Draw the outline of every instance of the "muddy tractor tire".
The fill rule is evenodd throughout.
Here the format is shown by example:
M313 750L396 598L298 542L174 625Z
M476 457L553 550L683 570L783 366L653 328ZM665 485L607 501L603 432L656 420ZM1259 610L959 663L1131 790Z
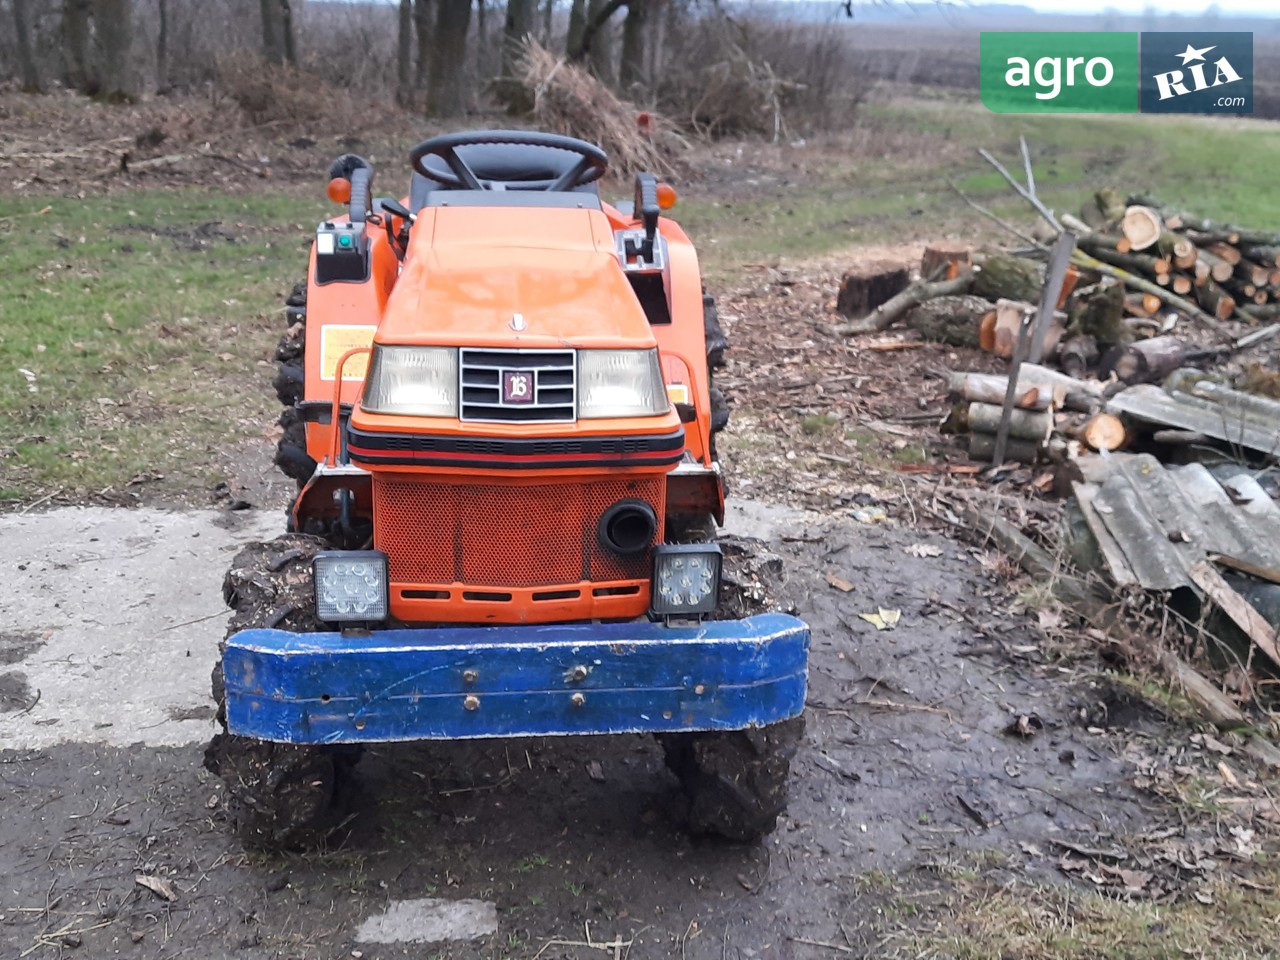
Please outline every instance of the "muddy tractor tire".
M222 731L215 735L204 753L204 767L223 779L227 789L228 810L244 845L268 851L319 846L339 826L349 773L359 755L350 749L276 743L236 736L226 732L225 686L221 659L212 672L212 690ZM238 553L224 580L224 598L233 611L226 636L250 628L282 628L304 633L324 628L315 618L310 566L315 553L326 545L318 538L294 534L247 546Z
M738 731L662 735L658 738L664 750L667 765L677 777L689 802L688 830L695 835L713 835L740 842L752 841L773 831L786 806L790 765L805 729L802 716L760 728Z
M722 390L714 385L715 370L726 366L724 353L728 345L718 318L718 311L713 295L703 294L704 324L711 412L711 456L716 457L716 435L727 426L730 418L729 403Z
M279 417L278 424L282 430L274 460L277 467L301 488L314 472L317 462L307 453L305 425L294 405L304 397L304 383L307 306L307 284L305 280L296 284L285 301L286 330L277 345L274 358L279 365L273 384L279 400L286 408Z

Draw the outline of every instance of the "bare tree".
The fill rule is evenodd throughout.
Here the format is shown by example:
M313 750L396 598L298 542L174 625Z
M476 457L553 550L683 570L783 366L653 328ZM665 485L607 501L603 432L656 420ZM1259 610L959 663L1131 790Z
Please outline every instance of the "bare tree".
M397 102L402 106L409 106L413 100L412 68L413 38L413 7L412 0L400 0L398 19L397 68Z
M260 9L262 21L263 51L264 57L271 63L282 64L286 63L293 64L297 61L290 0L260 0Z
M93 93L97 91L97 83L93 73L89 55L90 17L90 0L63 0L62 32L64 47L66 81L69 86L82 92Z
M626 4L626 0L588 0L587 14L577 44L570 44L567 51L569 59L577 61L587 58L592 72L603 81L611 83L613 74L613 58L612 39L608 30L608 21L618 10Z
M586 24L586 0L572 0L566 40L566 53L570 54L581 49L583 32Z
M102 52L101 82L99 95L109 100L131 99L135 92L131 59L133 31L132 0L94 0L93 10L95 33Z
M481 76L489 76L489 34L487 18L488 8L487 0L476 0L476 7L477 23L475 60L477 72Z
M290 0L278 0L279 9L280 32L283 42L283 46L286 62L292 65L297 63L296 41Z
M501 61L501 77L506 78L513 77L515 65L519 58L522 44L525 38L534 31L537 8L537 0L507 0L506 16L504 25Z
M434 45L435 23L437 12L435 8L437 0L413 0L413 16L417 43L416 66L414 85L415 96L420 93L427 85L430 74L431 53Z
M619 82L624 91L646 83L646 45L648 30L648 19L650 0L628 0L627 11L623 26L621 55L619 62Z
M427 96L428 112L436 116L449 117L459 115L464 108L466 43L470 23L471 0L437 0L437 14Z
M168 0L157 0L158 28L156 50L156 84L158 93L165 93L170 89L169 76L169 27Z
M16 53L21 76L22 89L26 92L33 93L41 92L42 87L32 44L30 13L28 0L13 0L13 12L15 23Z

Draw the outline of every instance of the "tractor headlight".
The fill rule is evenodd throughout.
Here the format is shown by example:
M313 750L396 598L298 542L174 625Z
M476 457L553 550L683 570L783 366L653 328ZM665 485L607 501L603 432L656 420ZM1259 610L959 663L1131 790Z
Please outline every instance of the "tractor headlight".
M715 608L718 601L722 556L719 546L704 544L665 544L654 548L654 566L651 596L651 611L658 615L690 615L711 613Z
M455 417L458 413L458 351L453 348L375 345L361 402L362 408L373 413L444 417Z
M667 412L670 404L666 391L657 350L582 349L578 351L578 417L583 418L603 418L659 415Z
M316 553L313 563L316 609L316 615L319 620L332 623L360 621L367 622L385 620L388 615L388 594L387 555L377 550L329 551Z

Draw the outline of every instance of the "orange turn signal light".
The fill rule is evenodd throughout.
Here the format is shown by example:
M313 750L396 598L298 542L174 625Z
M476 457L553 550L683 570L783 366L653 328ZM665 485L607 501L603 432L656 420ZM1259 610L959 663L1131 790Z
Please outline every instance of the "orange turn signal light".
M351 196L351 185L350 181L344 178L334 178L329 181L326 191L330 200L338 204L346 204L350 202Z
M673 187L666 183L659 183L656 188L657 200L659 208L663 210L669 210L677 203L677 194Z

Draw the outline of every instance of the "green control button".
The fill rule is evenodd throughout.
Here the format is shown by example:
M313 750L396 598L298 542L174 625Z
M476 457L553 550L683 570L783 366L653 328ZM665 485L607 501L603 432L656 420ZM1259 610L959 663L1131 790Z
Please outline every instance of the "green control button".
M339 236L339 245L343 247L350 247L352 244L352 236L345 234Z

